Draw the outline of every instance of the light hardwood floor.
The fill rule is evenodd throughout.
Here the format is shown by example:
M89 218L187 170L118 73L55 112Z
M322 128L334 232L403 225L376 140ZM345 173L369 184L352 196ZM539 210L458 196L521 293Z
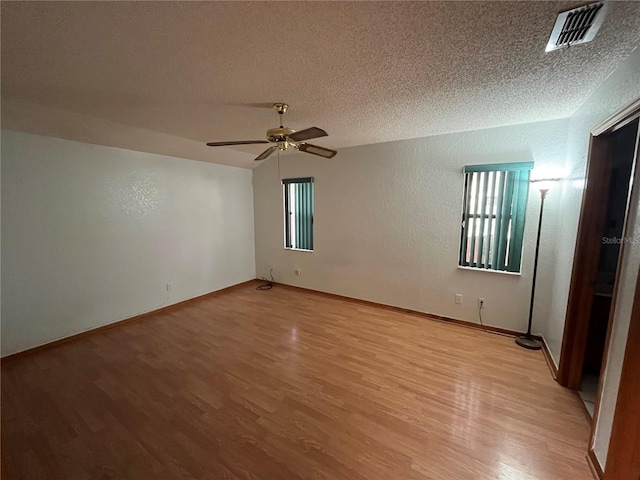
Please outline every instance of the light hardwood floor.
M459 326L279 287L263 292L250 285L7 363L2 369L2 455L10 480L157 479L261 479L276 480L313 479L580 480L592 478L585 459L589 426L576 396L553 381L540 351L523 350L512 339Z

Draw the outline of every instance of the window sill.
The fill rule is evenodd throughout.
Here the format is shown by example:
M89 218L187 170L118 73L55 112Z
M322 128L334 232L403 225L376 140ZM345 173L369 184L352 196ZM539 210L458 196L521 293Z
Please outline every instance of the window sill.
M521 272L511 272L498 270L494 270L482 268L472 267L460 266L456 266L460 270L483 272L495 274L499 274L513 276L517 276L517 277L521 276Z
M314 250L304 249L292 248L288 247L284 247L284 249L289 251L304 252L313 253Z

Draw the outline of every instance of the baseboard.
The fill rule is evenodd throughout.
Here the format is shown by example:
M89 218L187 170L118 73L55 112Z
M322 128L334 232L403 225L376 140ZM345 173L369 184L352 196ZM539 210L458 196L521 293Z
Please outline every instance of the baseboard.
M336 294L281 283L277 283L277 287L283 287L288 289L302 291L308 293L367 306L420 317L454 324L470 328L492 332L515 337L524 333L498 327L488 326L483 327L477 323L452 318L405 308L375 302Z
M91 329L66 337L15 353L6 356L1 358L1 365L36 353L45 350L89 336L94 335L125 324L135 322L154 315L185 306L191 303L211 297L216 296L247 285L256 283L255 278L244 282L188 299L147 312Z
M590 468L593 475L596 480L604 480L604 473L602 468L592 448L589 448L586 458Z
M545 339L543 337L539 337L542 344L542 351L551 374L553 379L557 381L558 375L558 371L554 361L552 357Z
M132 322L138 321L147 317L180 307L190 303L227 292L262 280L254 279L248 281L195 297L169 305L125 319L114 322L66 337L32 348L2 357L1 361L2 365L26 356L95 334ZM504 335L515 337L524 333L493 326L482 326L477 323L419 311L341 295L282 283L276 285L289 289L301 291L330 298L386 310L454 324L478 330L483 330ZM556 379L557 373L543 337L537 337L543 343L543 352L552 374Z

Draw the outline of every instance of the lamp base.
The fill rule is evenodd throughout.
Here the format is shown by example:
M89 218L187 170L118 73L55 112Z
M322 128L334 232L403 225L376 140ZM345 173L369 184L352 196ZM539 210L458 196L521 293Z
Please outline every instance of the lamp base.
M515 342L521 347L534 350L538 350L542 348L541 342L530 336L523 335L516 338Z

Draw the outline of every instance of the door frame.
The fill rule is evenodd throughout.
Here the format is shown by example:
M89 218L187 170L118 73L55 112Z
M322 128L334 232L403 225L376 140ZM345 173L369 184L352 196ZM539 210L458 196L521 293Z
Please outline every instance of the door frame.
M604 226L612 163L612 159L609 154L610 144L609 134L625 126L640 117L640 97L632 103L615 113L591 130L587 164L586 184L581 207L565 321L557 380L563 386L574 389L579 389L581 380L592 304L598 265L602 231ZM618 263L615 280L609 321L613 316L620 270ZM634 161L628 199L631 197L637 160L637 156ZM609 346L610 320L603 358L605 363ZM624 242L620 250L618 262L621 261L624 251ZM629 199L627 204L627 214L629 208Z
M611 433L604 480L615 480L640 479L640 410L637 405L640 394L640 351L639 347L640 343L640 270L636 279L636 286L626 346Z
M601 245L601 238L605 220L612 162L609 153L610 142L606 135L591 136L590 140L586 182L579 220L570 286L557 379L560 384L569 388L578 389L581 381L591 311Z

